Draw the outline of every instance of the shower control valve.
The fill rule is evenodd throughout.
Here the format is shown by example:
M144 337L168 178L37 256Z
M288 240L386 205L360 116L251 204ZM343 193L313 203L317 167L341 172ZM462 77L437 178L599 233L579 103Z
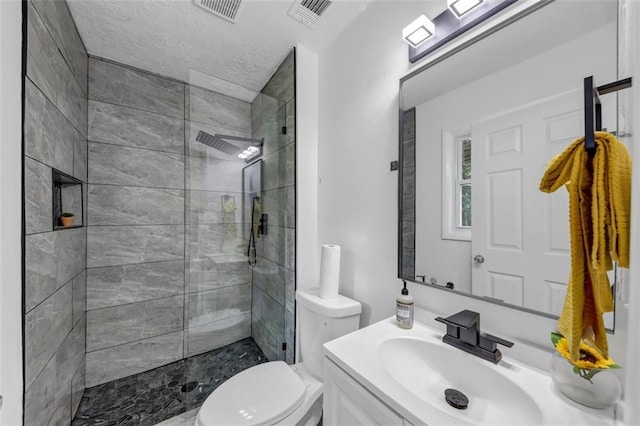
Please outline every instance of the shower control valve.
M258 235L267 235L268 233L268 214L264 213L260 215L258 230Z

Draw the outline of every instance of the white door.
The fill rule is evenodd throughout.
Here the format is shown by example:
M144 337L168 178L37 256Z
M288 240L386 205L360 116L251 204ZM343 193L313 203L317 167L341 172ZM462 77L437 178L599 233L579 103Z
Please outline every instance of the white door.
M563 303L570 266L568 207L568 191L561 189L552 194L541 193L538 187L548 161L583 133L582 91L575 91L538 102L479 122L472 126L472 207L473 240L472 245L472 281L474 294L499 299L508 303L559 315Z

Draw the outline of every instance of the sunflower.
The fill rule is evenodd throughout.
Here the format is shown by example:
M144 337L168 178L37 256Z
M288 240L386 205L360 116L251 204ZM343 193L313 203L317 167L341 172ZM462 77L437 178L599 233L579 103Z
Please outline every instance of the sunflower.
M579 358L576 362L571 362L567 338L561 338L556 345L556 348L561 355L575 366L582 369L607 369L616 363L610 358L606 358L593 348L583 342L580 345L579 354Z
M620 368L611 358L602 356L600 352L593 347L584 342L580 342L579 355L579 359L575 361L571 360L568 342L560 333L551 333L551 339L556 349L568 362L574 366L573 371L578 374L583 378L591 382L591 378L601 370Z

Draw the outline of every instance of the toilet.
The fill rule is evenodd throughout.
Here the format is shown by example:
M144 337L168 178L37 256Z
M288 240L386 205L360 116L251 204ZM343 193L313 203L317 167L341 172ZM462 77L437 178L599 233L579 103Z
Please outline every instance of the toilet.
M291 366L281 361L273 361L255 366L241 372L225 382L207 398L198 413L195 426L245 425L257 426L278 424L285 425L317 425L322 415L322 366L323 356L322 347L324 343L357 330L361 311L361 303L340 295L331 299L323 299L318 296L318 287L307 290L297 290L296 295L298 309L299 345L301 362Z

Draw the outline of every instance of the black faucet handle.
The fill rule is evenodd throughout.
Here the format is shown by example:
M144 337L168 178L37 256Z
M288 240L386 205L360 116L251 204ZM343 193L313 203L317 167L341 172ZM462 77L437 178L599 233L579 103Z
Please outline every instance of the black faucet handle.
M448 326L457 328L461 328L465 330L469 329L470 328L465 325L459 324L449 320L448 318L436 317L435 320L436 321L440 322L447 325Z
M445 323L445 324L455 326L466 330L468 329L475 328L479 329L480 314L476 312L468 310L464 310L445 318L440 317L436 318L437 321Z
M483 333L480 337L480 341L479 346L484 349L492 352L496 350L497 343L510 348L515 344L512 342L487 333Z

